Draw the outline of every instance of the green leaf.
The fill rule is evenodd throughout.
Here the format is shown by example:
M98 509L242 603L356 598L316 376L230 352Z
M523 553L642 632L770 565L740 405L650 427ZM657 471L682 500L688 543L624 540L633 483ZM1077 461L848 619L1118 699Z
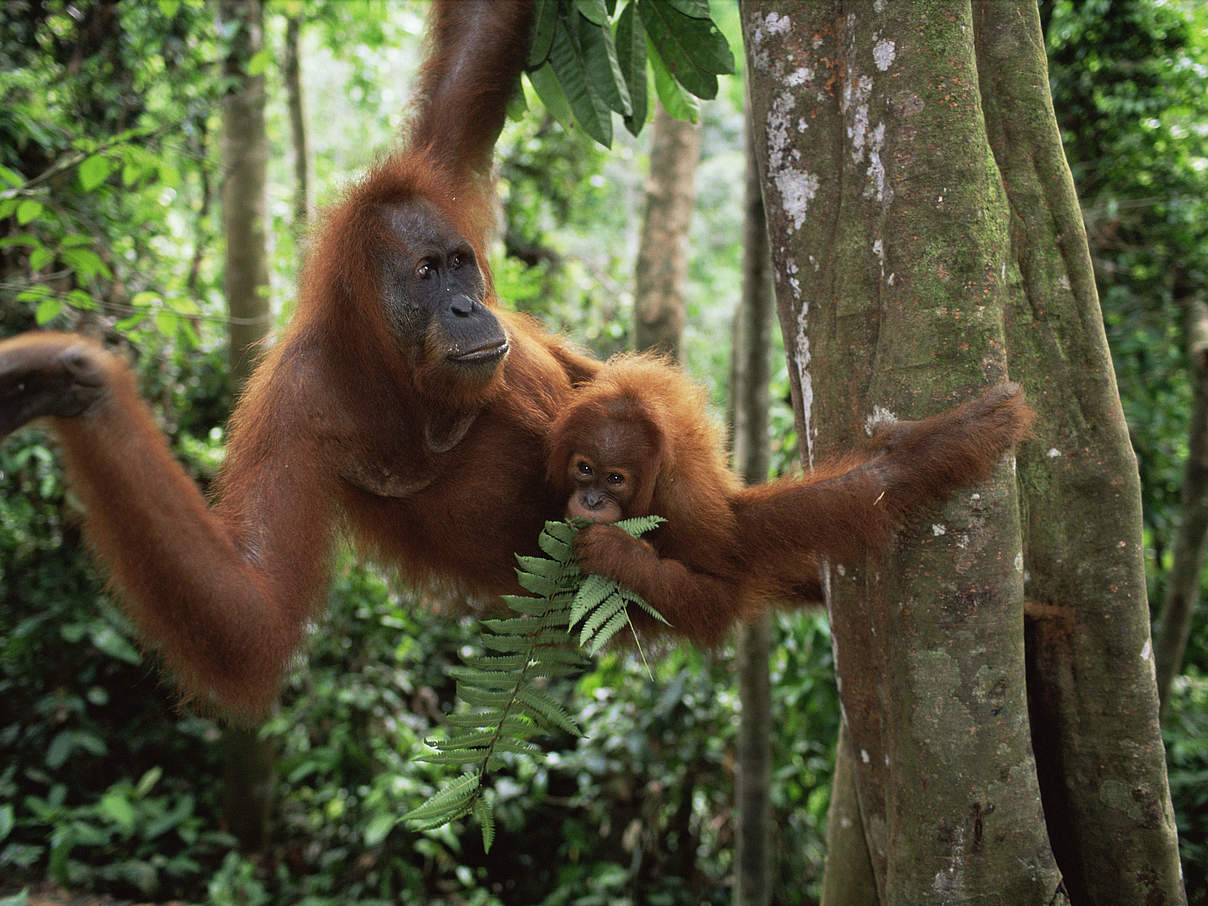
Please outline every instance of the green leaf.
M624 611L625 602L622 597L614 592L587 617L580 632L579 645L588 649L589 653L595 654L597 649L593 650L590 646L591 642L604 625L618 613Z
M375 814L366 824L364 834L365 845L372 848L380 845L399 822L399 818L391 812Z
M0 806L0 843L9 836L15 825L15 818L13 805L6 803Z
M495 837L495 824L492 806L485 796L481 796L475 803L473 811L481 826L484 851L489 853Z
M403 815L401 819L409 823L440 819L443 824L454 818L446 816L456 816L469 806L480 788L480 777L476 774L464 774L444 787L418 807Z
M616 46L618 64L628 90L632 107L631 113L623 118L626 127L632 135L637 135L645 123L648 115L647 70L647 41L644 28L639 17L634 13L634 4L630 3L622 11L617 23Z
M498 634L509 635L521 635L526 636L534 634L541 629L544 624L542 620L531 616L520 616L516 617L481 620L483 626Z
M16 171L6 166L0 165L0 180L9 185L15 188L24 185L25 181L24 177Z
M444 720L449 727L471 729L493 727L498 725L503 715L502 709L496 708L491 708L472 712L461 712L448 715Z
M573 554L573 548L572 544L557 537L548 532L543 530L539 536L538 543L542 551L564 567Z
M91 192L101 185L108 177L112 171L113 165L111 161L101 155L93 155L81 162L78 171L78 175L81 186L86 192Z
M668 0L669 4L679 11L686 15L695 18L710 19L710 8L708 0Z
M517 570L517 579L522 588L546 598L550 597L556 590L556 583L549 578L531 573L524 572Z
M454 679L466 684L486 689L509 689L515 686L517 678L516 674L501 672L490 673L457 666L450 666L446 668L446 673Z
M560 15L550 52L550 62L579 125L588 135L606 147L610 147L612 134L611 117L608 106L596 91L593 75L589 71L583 48L578 44L577 25Z
M632 106L625 78L622 74L612 33L608 26L598 27L581 16L577 23L579 43L583 53L586 69L597 93L610 109L628 117L632 112Z
M611 618L600 630L591 641L588 651L594 656L622 629L631 624L627 611L622 609Z
M35 312L35 323L40 327L46 325L61 313L62 309L62 302L56 297L46 297L38 305Z
M135 791L136 796L141 799L145 797L162 777L163 771L161 767L155 766L145 772L136 786Z
M30 199L25 199L19 203L16 213L18 224L23 225L27 224L36 218L42 213L44 206L40 202Z
M422 756L418 760L428 763L439 765L464 766L482 763L488 756L488 751L483 748L475 748L433 752Z
M83 280L87 280L99 275L106 279L112 279L112 272L97 253L91 249L80 247L60 248L60 256L66 264L76 271L78 276Z
M561 730L575 736L581 736L582 732L566 709L548 695L532 688L526 688L518 691L517 700L526 707L528 713L541 723L553 729Z
M141 663L141 657L136 648L109 626L102 625L93 629L91 633L91 641L94 646L112 658L134 665Z
M265 47L253 55L248 62L246 70L247 75L252 77L262 75L267 69L269 63L273 57L272 47Z
M615 525L632 536L639 537L651 531L667 521L663 517L655 515L647 515L620 520Z
M699 121L699 102L683 89L668 72L661 59L653 50L653 46L649 45L649 60L656 93L661 103L668 114L677 119L694 123Z
M529 69L537 68L547 60L552 42L554 30L558 19L558 0L536 0L535 11L535 19L532 40L527 65Z
M550 63L547 62L536 70L527 73L529 81L542 103L559 124L568 132L573 130L574 117L569 100L566 96Z
M30 270L34 272L39 271L54 260L55 255L53 251L45 247L42 247L34 250L30 256L29 263Z
M590 575L581 584L572 604L569 621L570 626L578 624L587 614L596 608L615 592L617 586L613 581L598 575Z
M574 0L575 6L582 17L597 27L605 27L608 23L608 12L603 0Z
M713 21L685 15L668 0L637 0L639 12L647 32L667 70L679 84L698 97L710 99L716 96L718 86L716 75L732 73L734 68L734 57L724 37Z
M97 807L98 812L120 827L127 833L133 832L135 821L135 812L132 802L122 793L110 788L102 797Z
M536 575L543 576L552 580L557 580L561 572L561 564L556 561L543 557L537 557L516 555L516 559L521 570Z

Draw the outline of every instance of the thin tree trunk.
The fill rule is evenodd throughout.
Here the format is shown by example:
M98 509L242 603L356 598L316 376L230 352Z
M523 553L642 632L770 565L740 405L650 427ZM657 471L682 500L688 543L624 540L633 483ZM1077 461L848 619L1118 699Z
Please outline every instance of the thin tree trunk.
M646 207L636 269L634 344L637 349L654 349L678 358L684 321L684 289L687 273L687 241L695 194L694 178L699 152L699 128L693 123L676 120L659 105L652 130L649 176L646 187Z
M781 320L804 450L810 460L851 448L878 419L928 415L1009 376L1022 381L1040 415L1035 440L1020 448L1018 485L1012 464L904 529L891 556L872 564L823 566L844 722L847 781L831 818L831 842L853 841L835 821L858 820L880 903L1183 903L1160 737L1140 552L1139 487L1108 357L1081 222L1048 96L1046 65L1034 2L948 0L930 4L748 0L741 8ZM824 903L869 903L862 855L829 853Z
M262 47L263 11L260 0L220 0L219 15L224 22L236 26L224 64L224 74L236 82L223 101L222 136L223 183L222 188L223 221L226 244L226 288L229 316L228 335L231 384L237 395L250 374L256 358L256 348L267 331L270 315L268 296L269 283L265 229L268 144L264 116L265 94L263 76L248 74L249 61ZM275 749L271 741L263 739L256 728L229 727L224 736L224 818L245 851L260 850L267 841L275 776Z
M1187 337L1193 389L1192 417L1189 432L1189 451L1183 479L1180 524L1174 547L1174 558L1155 644L1158 689L1162 711L1166 708L1173 679L1179 673L1190 632L1193 613L1200 590L1202 569L1208 542L1208 306L1200 299L1186 299L1185 304L1185 333Z
M771 749L770 618L765 615L739 628L738 663L741 716L737 786L738 813L733 904L737 906L766 906L771 896L771 819L770 815ZM734 453L736 465L747 483L759 483L767 479L770 455L767 431L769 411L771 291L767 237L758 169L748 122L744 225L744 278L742 299L735 320L734 368L731 395L734 401Z
M299 13L289 17L287 21L283 74L287 98L291 140L294 156L295 193L294 198L294 228L300 235L307 222L309 210L309 160L300 69L300 31L303 15Z
M268 146L264 120L265 90L263 74L251 75L246 71L251 58L262 48L263 14L260 0L221 0L220 15L224 21L238 24L224 67L224 74L237 82L223 99L222 155L224 176L222 188L223 222L226 241L226 291L230 319L229 334L232 380L240 387L254 364L256 347L267 332L270 319L267 294L269 286L265 225Z

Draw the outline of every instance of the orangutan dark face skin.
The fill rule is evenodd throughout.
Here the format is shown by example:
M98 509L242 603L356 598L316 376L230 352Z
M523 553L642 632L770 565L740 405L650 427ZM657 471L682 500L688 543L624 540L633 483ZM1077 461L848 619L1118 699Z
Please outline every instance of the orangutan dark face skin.
M593 523L614 523L623 518L629 509L637 484L636 476L629 469L609 464L584 453L576 452L571 456L568 468L567 483L573 490L567 505L566 518L571 519L583 519Z

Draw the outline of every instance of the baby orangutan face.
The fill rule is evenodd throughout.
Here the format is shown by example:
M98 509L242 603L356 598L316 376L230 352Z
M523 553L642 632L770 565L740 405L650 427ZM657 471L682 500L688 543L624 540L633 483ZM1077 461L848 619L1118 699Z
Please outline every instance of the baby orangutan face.
M594 523L614 523L625 517L638 485L638 476L626 468L612 465L576 451L571 455L568 465L567 483L572 489L566 512L566 519L584 519Z

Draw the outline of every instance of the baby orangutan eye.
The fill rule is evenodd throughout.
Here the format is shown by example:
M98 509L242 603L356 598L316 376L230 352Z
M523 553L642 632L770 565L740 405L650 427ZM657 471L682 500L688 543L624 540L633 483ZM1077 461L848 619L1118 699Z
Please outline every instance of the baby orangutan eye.
M588 476L592 475L592 467L585 461L581 460L577 463L576 468L579 474L584 476Z
M612 472L614 473L609 473L606 480L610 485L617 486L623 485L625 481L624 476L618 473Z

